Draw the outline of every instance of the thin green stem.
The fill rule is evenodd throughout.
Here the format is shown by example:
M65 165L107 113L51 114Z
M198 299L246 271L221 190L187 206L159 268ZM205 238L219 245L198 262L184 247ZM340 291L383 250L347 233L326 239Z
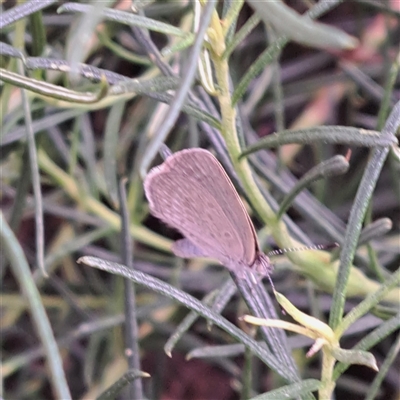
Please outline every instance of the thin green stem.
M322 362L321 381L321 385L319 389L319 399L331 399L333 391L335 387L335 381L332 380L333 371L335 363L335 360L331 352L325 345L322 349Z

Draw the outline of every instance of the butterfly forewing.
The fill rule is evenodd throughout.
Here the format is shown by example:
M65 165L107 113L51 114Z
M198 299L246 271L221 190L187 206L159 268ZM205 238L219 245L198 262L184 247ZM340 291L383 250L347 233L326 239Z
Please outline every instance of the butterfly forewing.
M251 265L255 258L255 254L258 247L257 237L253 225L240 197L227 174L219 162L209 151L201 149L192 149L186 151L190 154L184 154L179 161L185 163L189 157L194 161L190 166L193 172L193 175L198 177L203 182L203 186L210 192L210 195L217 199L227 219L232 223L233 227L237 233L243 246L243 252L240 260L247 265Z
M145 189L152 213L169 225L177 229L187 238L211 257L215 257L229 268L236 263L250 266L254 262L257 246L254 229L246 211L233 185L220 164L212 154L202 149L191 149L178 152L171 156L159 167L154 168L147 176L145 182Z

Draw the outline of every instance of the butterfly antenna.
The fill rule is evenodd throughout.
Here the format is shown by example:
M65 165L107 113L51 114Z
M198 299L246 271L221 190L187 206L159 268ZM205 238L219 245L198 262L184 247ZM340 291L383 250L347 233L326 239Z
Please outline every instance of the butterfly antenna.
M337 242L325 245L317 245L305 246L293 248L276 249L269 252L267 254L268 258L270 256L281 255L290 252L300 251L309 250L326 250L334 248L339 247L339 245Z

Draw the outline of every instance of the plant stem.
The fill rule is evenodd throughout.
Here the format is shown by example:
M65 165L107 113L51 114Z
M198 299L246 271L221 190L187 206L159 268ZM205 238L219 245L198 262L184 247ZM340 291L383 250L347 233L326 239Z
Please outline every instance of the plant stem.
M319 391L319 399L331 399L332 397L333 391L335 387L335 381L332 380L334 366L335 364L335 360L331 353L330 349L326 345L322 349L322 362L321 381L321 385Z

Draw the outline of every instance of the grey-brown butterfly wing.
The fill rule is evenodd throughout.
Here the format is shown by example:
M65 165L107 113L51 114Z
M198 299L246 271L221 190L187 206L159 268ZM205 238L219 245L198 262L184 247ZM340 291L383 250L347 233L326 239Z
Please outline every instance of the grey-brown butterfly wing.
M200 249L203 254L219 259L222 263L226 263L227 252L223 250L228 247L235 253L242 254L242 246L231 222L226 219L223 211L214 196L210 194L202 181L202 177L197 168L193 168L193 164L197 162L192 156L198 150L188 150L177 153L170 157L159 167L152 170L146 178L145 183L145 189L152 213L163 221L179 230L194 246Z
M189 239L188 238L184 238L179 240L178 240L173 243L172 248L173 253L178 256L184 258L207 257L208 257L207 251L200 248Z
M243 203L229 177L220 163L209 151L202 149L189 149L190 156L193 161L187 168L193 171L193 176L200 176L203 183L213 197L217 200L224 212L226 217L231 221L234 228L238 235L243 246L243 252L241 258L237 259L247 266L251 266L255 259L256 252L258 251L258 241L253 224ZM184 156L182 160L184 163Z
M177 243L178 254L184 254L191 253L195 255L202 254L216 258L228 268L235 269L244 264L249 266L254 262L256 253L258 248L253 227L246 211L237 193L222 167L211 153L202 149L191 149L178 152L168 158L162 165L151 170L145 180L145 192L150 204L150 209L153 214L169 225L179 230L189 241L190 246L185 248Z

